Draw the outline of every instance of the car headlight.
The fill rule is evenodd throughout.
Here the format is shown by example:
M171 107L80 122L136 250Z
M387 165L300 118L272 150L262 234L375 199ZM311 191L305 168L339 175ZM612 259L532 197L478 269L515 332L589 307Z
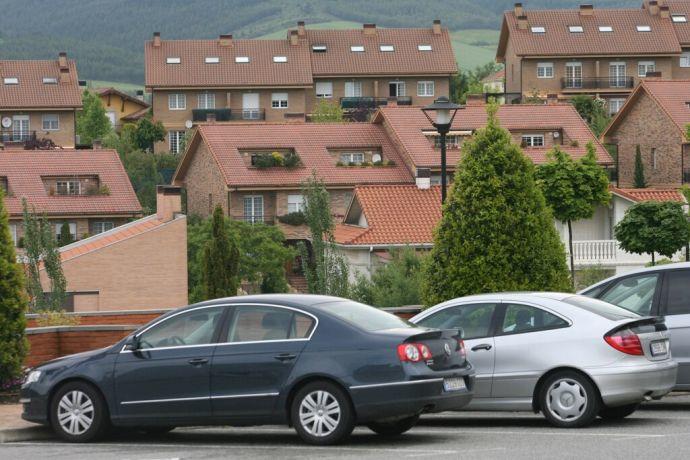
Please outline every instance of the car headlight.
M25 384L29 384L37 382L39 380L42 373L40 370L34 370L30 372L29 372L26 377L24 383Z

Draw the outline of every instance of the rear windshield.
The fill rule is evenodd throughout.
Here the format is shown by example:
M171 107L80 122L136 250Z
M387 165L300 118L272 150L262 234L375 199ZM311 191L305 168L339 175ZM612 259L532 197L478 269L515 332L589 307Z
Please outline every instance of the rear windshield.
M363 304L351 301L339 301L313 305L318 308L336 316L359 328L370 332L388 329L403 328L415 328L416 326L394 315L373 307Z
M603 317L610 320L618 320L632 318L639 318L640 315L625 309L603 301L579 295L563 299L563 302L567 303Z

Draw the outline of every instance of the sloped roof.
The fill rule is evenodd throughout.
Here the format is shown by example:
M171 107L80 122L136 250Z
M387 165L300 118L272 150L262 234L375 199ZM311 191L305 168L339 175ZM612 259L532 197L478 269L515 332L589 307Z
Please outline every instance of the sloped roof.
M60 78L60 69L57 58L53 60L0 60L0 108L76 108L82 106L82 97L78 82L78 76L75 62L71 60L66 61L69 72L69 81L63 83ZM4 84L4 78L18 78L18 84ZM43 77L55 78L57 82L49 84L43 83Z
M634 202L653 201L666 202L668 201L673 202L686 203L685 197L683 195L678 189L658 188L645 188L641 189L629 188L623 188L611 187L611 192L628 200Z
M565 136L577 142L577 147L567 144L560 147L576 159L586 155L586 144L591 141L596 147L599 164L614 164L609 154L571 104L558 104L536 105L520 104L499 106L497 117L502 127L512 131L526 131L563 130ZM440 167L440 154L427 139L425 131L434 132L433 128L419 107L382 107L375 117L375 122L389 124L394 134L413 164L419 167ZM487 119L486 105L469 105L457 112L451 130L464 131L472 131L485 126ZM534 148L526 147L522 150L536 164L547 162L548 148ZM460 158L460 149L449 149L447 153L448 165L453 168Z
M690 1L686 0L667 0L662 3L669 7L671 15L685 15L687 20L686 22L673 22L673 27L676 33L677 38L681 45L686 45L690 44Z
M63 150L6 150L0 151L0 175L7 178L10 195L4 199L10 216L18 216L22 214L22 198L26 198L29 205L34 206L37 212L60 216L117 214L130 215L140 214L142 209L125 170L116 151L112 150L82 150L67 149ZM110 195L51 196L44 185L42 178L60 176L94 176L98 176L101 185L107 185L110 191Z
M485 82L501 81L506 78L505 77L505 68L503 68L487 76L480 81Z
M419 189L415 184L410 185L385 185L359 186L355 188L354 198L359 204L367 222L366 228L348 224L337 224L335 232L336 243L344 245L431 244L433 240L433 231L441 217L441 191L439 186L433 186L429 189Z
M142 108L147 108L151 105L142 100L130 95L113 87L107 87L105 88L97 88L93 91L97 94L101 96L106 96L110 94L119 96L121 98L142 106Z
M196 149L192 148L195 142L204 142L213 156L228 186L247 187L273 186L278 187L299 187L304 180L310 177L313 169L330 186L348 186L371 183L410 183L413 179L382 126L369 123L287 123L274 123L200 124L173 178L174 183L183 183L187 166ZM239 150L268 150L272 149L293 149L300 158L303 165L295 168L276 167L261 169L246 165ZM380 149L384 159L393 161L395 165L382 167L354 167L336 166L337 158L329 153L329 149Z

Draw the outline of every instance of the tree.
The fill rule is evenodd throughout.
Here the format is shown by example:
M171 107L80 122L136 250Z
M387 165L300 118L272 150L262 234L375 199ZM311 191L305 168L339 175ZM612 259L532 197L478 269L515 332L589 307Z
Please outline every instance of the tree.
M593 143L589 142L586 147L587 154L577 162L557 146L546 155L550 161L536 168L536 179L543 193L547 203L552 210L555 218L566 224L568 228L571 276L571 280L574 287L575 277L572 222L582 219L588 219L592 217L597 207L608 204L610 200L610 194L608 190L609 181L605 172L597 163L596 150Z
M67 297L67 282L61 264L61 258L58 243L53 232L53 227L48 221L44 215L40 221L40 225L43 265L49 280L49 290L50 294L47 298L45 307L49 310L56 311L64 309L65 301Z
M636 147L636 151L634 167L634 173L633 182L634 188L645 188L647 187L641 153L639 144Z
M42 255L42 241L39 221L34 214L29 212L26 199L22 199L23 215L23 224L24 234L23 241L27 263L26 267L28 278L26 287L29 299L30 311L36 311L45 304L45 297L43 288L40 279L40 263Z
M233 240L229 237L225 223L225 216L221 206L217 204L212 217L212 232L211 237L205 244L202 257L202 272L203 292L206 299L211 299L237 295L237 291L239 287L238 269L239 265L239 252Z
M112 131L112 126L99 97L91 91L87 90L82 94L83 105L83 109L77 113L76 127L77 133L80 137L80 144L91 144L95 140L102 140L106 135Z
M9 229L8 215L4 205L4 193L0 187L0 387L20 377L23 363L28 347L24 332L26 326L25 313L27 309L27 301L24 291L24 279L21 268L17 261L13 242Z
M305 221L309 229L312 248L311 257L304 242L299 245L303 272L307 282L309 292L313 294L323 294L346 297L349 289L349 272L347 264L343 256L335 249L333 233L335 226L330 204L330 195L323 182L313 170L311 177L302 184L302 193L304 197L304 211Z
M570 101L583 119L587 122L590 128L598 138L609 124L611 118L607 112L605 105L606 101L600 98L596 98L586 95L576 95L571 98Z
M72 236L70 230L69 223L65 222L61 225L58 240L58 244L60 247L65 246L73 242Z
M153 122L150 111L149 113L137 122L133 135L133 139L137 147L142 150L148 152L153 152L154 143L165 140L166 131L161 121Z
M450 86L450 97L453 102L460 103L465 103L468 94L480 94L484 92L484 88L481 80L493 73L500 70L501 66L493 62L490 62L477 67L473 70L464 70L451 77Z
M334 122L344 122L344 112L339 104L322 99L319 99L311 115L311 121L319 123Z
M686 216L680 203L646 201L634 205L627 210L625 216L614 228L615 237L619 241L621 248L628 252L638 254L651 254L653 266L655 262L655 252L671 259L674 254L685 246L690 238L690 227Z
M423 299L427 306L456 297L487 292L527 290L569 290L570 286L565 252L554 225L553 217L534 179L534 165L513 142L510 134L499 126L496 116L497 105L488 106L488 121L486 127L478 130L472 138L464 143L461 158L448 199L443 208L443 216L435 231L434 246L425 264L424 274Z

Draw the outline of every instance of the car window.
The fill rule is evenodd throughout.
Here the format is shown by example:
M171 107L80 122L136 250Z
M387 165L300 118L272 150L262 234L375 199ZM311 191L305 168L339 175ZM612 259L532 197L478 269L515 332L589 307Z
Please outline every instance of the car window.
M491 335L491 322L497 304L486 303L488 304L474 304L462 305L446 308L421 320L416 324L426 327L444 329L463 329L463 339L472 339L476 338L487 337Z
M613 282L608 290L598 297L602 300L642 315L649 315L651 311L654 296L657 288L659 273L652 273L635 276L632 276Z
M235 308L235 314L228 330L226 342L245 342L298 339L304 339L309 337L316 321L309 316L290 309L262 306L240 306Z
M352 301L337 301L335 302L329 302L313 305L317 308L332 314L363 330L371 332L381 330L401 328L411 328L418 327L394 315L371 306Z
M157 324L146 331L139 336L140 348L144 349L191 345L199 345L211 343L223 311L223 307L208 307L210 308L197 309L176 315Z
M625 309L598 299L594 299L581 295L574 295L561 300L564 302L600 316L610 320L618 320L630 318L638 318L640 315Z
M504 334L523 333L568 326L568 322L557 316L542 309L531 306L519 304L507 304L501 331Z
M690 270L680 270L676 271L668 271L666 274L667 286L666 315L690 314Z

